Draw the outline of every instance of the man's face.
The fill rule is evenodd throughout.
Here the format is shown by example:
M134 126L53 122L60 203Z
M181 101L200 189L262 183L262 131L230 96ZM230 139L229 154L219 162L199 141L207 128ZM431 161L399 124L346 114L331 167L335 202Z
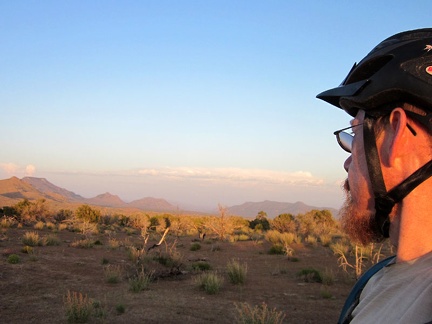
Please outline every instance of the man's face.
M346 199L341 211L341 220L343 229L355 240L363 244L371 243L376 236L373 223L374 215L374 204L373 193L367 167L363 137L363 126L353 127L354 137L351 155L344 163L344 167L348 173L348 177L344 184L344 188L346 195ZM361 109L354 120L350 124L355 125L363 123L365 112Z

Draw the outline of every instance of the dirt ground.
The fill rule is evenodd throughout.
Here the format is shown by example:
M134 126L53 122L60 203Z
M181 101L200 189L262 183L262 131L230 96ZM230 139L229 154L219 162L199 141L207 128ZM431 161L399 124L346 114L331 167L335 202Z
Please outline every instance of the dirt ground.
M56 246L35 246L32 254L23 253L22 235L34 228L4 228L0 234L0 318L2 323L67 323L64 301L68 291L80 292L97 301L103 314L99 317L91 316L89 323L236 323L238 313L234 303L246 302L252 306L265 304L271 309L275 308L285 314L285 323L335 323L345 299L353 283L338 266L336 258L328 247L298 245L293 247L296 260L283 255L272 255L268 253L270 246L266 241L215 242L209 239L200 243L202 249L191 252L192 237L177 238L177 250L182 256L181 275L160 277L150 284L149 289L136 293L130 291L126 276L118 283L108 283L104 274L105 263L119 265L126 270L133 266L125 247L113 248L109 246L107 234L99 234L93 238L101 243L90 248L71 247L71 243L81 238L80 234L65 230L55 233L61 243ZM198 260L207 260L213 270L225 278L222 288L216 295L210 295L196 287L195 279L198 274L191 265ZM246 283L242 285L235 285L229 282L226 272L227 263L234 258L242 264L246 263L248 268ZM306 282L297 276L299 270L313 268L333 276L335 282L330 285ZM118 233L115 239L139 244L141 239L139 234ZM20 263L10 264L6 258L13 253L19 255ZM51 229L37 230L41 237L54 233ZM165 248L163 244L150 252L155 253ZM122 305L125 311L119 315L117 305ZM167 242L174 242L175 238L168 235Z

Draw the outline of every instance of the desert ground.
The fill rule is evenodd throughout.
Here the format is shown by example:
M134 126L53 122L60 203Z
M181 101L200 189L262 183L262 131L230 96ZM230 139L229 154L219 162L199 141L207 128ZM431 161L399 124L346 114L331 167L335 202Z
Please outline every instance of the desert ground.
M337 258L329 248L320 245L292 244L293 256L269 254L271 244L263 239L229 242L207 238L203 240L190 236L176 237L168 234L163 244L145 253L149 257L158 257L175 249L178 261L175 268L153 262L153 273L152 280L147 289L137 292L131 292L128 279L136 268L136 262L127 251L126 245L140 245L142 238L139 233L122 231L96 234L92 236L93 243L91 247L80 247L73 243L82 239L82 233L67 230L39 229L24 227L3 228L0 237L0 311L2 323L67 323L66 306L67 294L75 292L90 298L97 309L87 321L91 323L237 323L239 319L238 305L245 302L252 307L265 304L270 309L284 314L284 323L335 323L345 299L355 280L338 266ZM197 286L195 278L203 272L194 267L199 262L205 262L211 267L210 271L218 274L224 280L221 289L215 294L209 294ZM227 263L233 260L248 267L244 284L232 284L227 275ZM35 246L26 250L23 238L26 232L38 233L39 238L56 237L56 244ZM311 282L298 275L304 269L315 269L327 275L326 283ZM121 270L117 281L112 283L107 280L108 267ZM150 237L149 246L158 242L160 236ZM18 255L19 261L11 263L9 257L13 254ZM199 245L201 249L190 249L194 245Z

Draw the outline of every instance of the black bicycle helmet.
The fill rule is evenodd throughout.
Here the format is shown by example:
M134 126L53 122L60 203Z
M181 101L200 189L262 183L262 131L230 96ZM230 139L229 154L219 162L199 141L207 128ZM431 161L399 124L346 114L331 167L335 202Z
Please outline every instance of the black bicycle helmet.
M399 202L416 187L432 175L432 160L415 172L400 184L388 191L383 180L380 162L373 127L375 118L390 113L394 107L393 103L408 103L424 109L426 113L418 113L408 112L410 117L418 121L431 131L432 123L432 28L409 31L397 34L386 39L377 46L363 59L359 63L355 64L340 86L323 92L317 95L318 98L344 110L352 116L356 115L360 108L366 112L364 123L364 141L368 170L375 198L375 220L378 231L385 237L389 237L389 215L395 204Z
M388 103L395 102L408 102L432 112L432 28L427 28L400 33L386 39L373 49L368 55L352 68L348 75L339 87L322 92L316 97L347 111L350 115L355 116L359 108L366 110L375 110Z

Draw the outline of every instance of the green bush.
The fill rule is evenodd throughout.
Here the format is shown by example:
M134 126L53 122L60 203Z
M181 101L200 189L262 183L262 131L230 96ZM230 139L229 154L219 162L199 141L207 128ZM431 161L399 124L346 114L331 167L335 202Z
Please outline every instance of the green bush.
M196 251L201 249L201 244L196 242L192 244L190 248L191 251Z
M274 244L276 245L272 245L269 251L269 254L278 255L283 255L285 254L285 250L283 246L279 244Z
M200 261L192 263L192 269L196 271L206 271L211 270L211 266L208 262L204 261Z
M16 254L10 254L7 258L7 262L11 264L16 264L20 262L20 257Z
M121 314L125 313L125 306L123 304L120 304L116 305L116 308L117 314Z
M317 270L312 268L308 268L306 269L302 269L302 270L298 272L297 276L301 278L303 281L308 282L313 282L322 283L323 281L323 277L320 271Z
M84 204L77 208L75 212L76 217L81 220L86 221L93 223L98 223L101 218L101 214L99 210L94 209L88 205Z

